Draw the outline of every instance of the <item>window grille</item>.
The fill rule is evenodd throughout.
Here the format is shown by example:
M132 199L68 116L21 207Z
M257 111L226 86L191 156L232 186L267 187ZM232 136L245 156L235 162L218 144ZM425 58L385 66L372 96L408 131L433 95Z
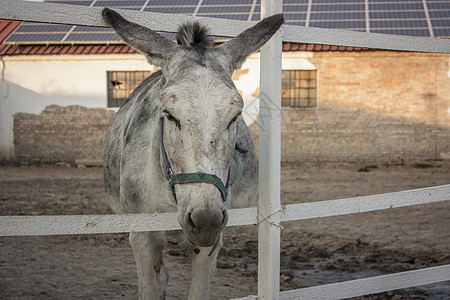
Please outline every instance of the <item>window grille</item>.
M282 106L293 107L317 107L317 70L282 70Z
M119 107L124 104L128 97L139 84L153 73L149 71L107 71L108 97L108 107Z

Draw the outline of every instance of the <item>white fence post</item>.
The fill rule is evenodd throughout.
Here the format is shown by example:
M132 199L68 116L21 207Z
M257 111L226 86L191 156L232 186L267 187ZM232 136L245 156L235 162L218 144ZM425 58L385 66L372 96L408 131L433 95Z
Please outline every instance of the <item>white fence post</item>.
M282 46L281 35L279 31L261 48L260 65L260 113L259 136L259 218L258 239L258 293L259 299L279 299L280 255L280 229L279 225L281 212L280 195L281 130L281 68ZM261 18L267 17L282 12L283 1L277 0L262 0L261 5Z

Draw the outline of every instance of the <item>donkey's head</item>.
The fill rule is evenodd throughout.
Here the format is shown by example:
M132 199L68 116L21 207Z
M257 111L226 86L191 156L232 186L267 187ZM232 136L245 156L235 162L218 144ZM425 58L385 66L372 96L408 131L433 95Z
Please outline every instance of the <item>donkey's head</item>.
M243 101L231 79L233 71L239 68L248 56L269 40L283 22L283 15L276 15L264 20L227 42L215 48L208 47L207 30L197 23L187 24L180 27L177 37L178 45L149 29L128 21L112 10L106 9L102 13L106 22L131 46L144 53L151 64L162 67L164 84L159 93L161 150L161 172L167 171L172 185L174 200L178 203L179 221L187 237L191 242L200 246L212 246L228 220L226 211L230 203L228 192L230 165L235 148L237 127L236 122L240 117L243 107Z

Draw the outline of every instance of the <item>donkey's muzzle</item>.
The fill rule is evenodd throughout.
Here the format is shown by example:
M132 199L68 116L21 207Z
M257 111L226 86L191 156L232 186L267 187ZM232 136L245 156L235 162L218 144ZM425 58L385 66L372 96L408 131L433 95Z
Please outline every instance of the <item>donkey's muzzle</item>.
M226 225L228 220L228 214L226 208L212 210L208 209L198 209L186 212L184 216L184 228L187 236L191 243L203 247L213 246L217 240L218 236Z

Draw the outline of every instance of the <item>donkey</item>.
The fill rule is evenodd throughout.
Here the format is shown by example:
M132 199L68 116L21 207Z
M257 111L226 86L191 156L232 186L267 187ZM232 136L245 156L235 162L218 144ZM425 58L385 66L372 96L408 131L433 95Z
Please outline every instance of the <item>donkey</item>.
M163 261L163 249L166 243L174 241L187 244L192 260L192 276L188 299L208 299L210 280L214 270L218 252L222 245L222 230L226 225L228 218L227 209L252 206L257 197L257 159L251 135L242 118L243 101L231 79L233 71L239 68L249 55L260 48L279 28L284 21L282 15L276 15L265 19L236 37L217 47L209 47L208 29L196 22L183 25L178 29L177 44L151 30L126 20L115 11L105 8L102 13L104 21L115 30L126 43L144 53L151 64L161 67L160 71L154 73L137 87L117 113L111 123L106 136L103 157L105 191L113 211L118 214L139 213L176 212L182 229L176 234L168 232L148 232L130 233L130 241L137 265L140 299L164 299L168 277Z

